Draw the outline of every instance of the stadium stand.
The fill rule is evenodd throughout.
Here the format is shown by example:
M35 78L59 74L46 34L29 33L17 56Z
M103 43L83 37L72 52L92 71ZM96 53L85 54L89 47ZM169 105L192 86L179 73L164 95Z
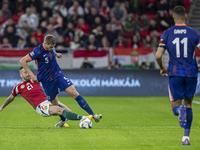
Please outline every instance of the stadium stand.
M76 43L73 43L75 35L79 36L82 48L87 41L89 35L94 34L99 41L101 47L105 47L105 45L113 46L113 42L117 39L117 34L122 33L129 48L137 46L133 42L133 36L137 36L138 42L141 43L145 43L146 36L149 35L158 45L159 38L165 29L169 28L174 25L173 19L171 15L171 10L177 5L184 5L188 13L190 9L190 0L117 0L97 0L93 1L89 0L75 0L71 1L63 0L51 0L53 1L45 0L32 0L34 1L26 0L23 1L19 0L13 1L3 0L0 5L1 8L0 13L0 37L9 37L7 42L13 47L17 47L17 42L20 37L21 28L24 28L28 34L25 40L24 48L32 47L37 43L42 43L42 39L47 33L54 34L57 38L62 36L66 44L64 44L69 46L71 42L76 45ZM188 14L199 15L197 8L199 0L195 0L196 6L192 5L193 11ZM15 36L15 40L8 35L7 29L11 26L15 29L11 32ZM195 27L197 26L192 21L195 20L195 15L192 19L187 22ZM152 18L156 23L156 27L152 29L151 22ZM9 26L10 14L15 25L10 25ZM165 25L161 24L161 20L165 20ZM3 45L3 39L1 38L1 45ZM133 19L128 19L131 15ZM95 33L102 33L100 35ZM36 38L37 42L34 42ZM97 30L101 29L101 31Z

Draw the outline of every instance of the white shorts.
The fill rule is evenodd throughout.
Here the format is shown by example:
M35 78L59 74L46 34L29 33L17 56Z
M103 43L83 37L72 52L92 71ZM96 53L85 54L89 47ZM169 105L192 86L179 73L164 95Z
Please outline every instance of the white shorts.
M36 107L36 112L42 116L47 117L51 116L49 113L49 106L53 104L52 103L50 101L46 100L42 102Z

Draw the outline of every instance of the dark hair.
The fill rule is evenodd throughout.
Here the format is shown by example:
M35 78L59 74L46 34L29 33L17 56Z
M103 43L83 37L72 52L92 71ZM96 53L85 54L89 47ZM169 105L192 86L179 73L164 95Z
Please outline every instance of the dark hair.
M20 72L23 68L22 65L19 69Z
M8 17L7 20L10 19L14 20L13 19L12 17Z
M15 28L11 25L6 26L8 27L12 27L13 29Z
M23 40L23 41L25 40L21 37L19 37L18 40Z
M79 4L79 1L78 0L74 0L74 2L78 2Z
M22 30L22 29L25 30L27 29L24 27L19 28Z
M123 38L123 34L124 33L120 32L119 31L118 36L122 36Z
M139 15L137 16L142 16L143 14L144 13L140 10L140 12L139 10L137 14Z
M3 4L8 4L9 6L9 3L7 2L3 2Z
M56 2L56 5L62 5L62 2L59 0Z
M57 13L59 14L61 13L57 10L53 10L53 13Z
M186 9L182 6L177 6L173 9L173 13L175 13L177 15L183 17L181 16L185 16L186 12Z

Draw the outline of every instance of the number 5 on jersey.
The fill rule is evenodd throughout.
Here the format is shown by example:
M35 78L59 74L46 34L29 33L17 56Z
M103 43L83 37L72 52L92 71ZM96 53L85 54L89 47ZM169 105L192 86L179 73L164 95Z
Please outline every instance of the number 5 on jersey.
M184 57L187 58L187 50L188 38L183 38L180 42L180 38L176 38L171 42L174 44L176 44L176 55L178 59L180 56L180 43L184 45Z
M45 63L49 63L48 57L45 57Z

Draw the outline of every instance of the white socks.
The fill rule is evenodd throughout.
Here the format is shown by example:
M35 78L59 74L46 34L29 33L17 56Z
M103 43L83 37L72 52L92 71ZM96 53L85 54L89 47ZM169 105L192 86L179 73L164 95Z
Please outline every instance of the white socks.
M187 139L189 140L189 136L183 136L182 139L182 141L186 141L184 140Z

